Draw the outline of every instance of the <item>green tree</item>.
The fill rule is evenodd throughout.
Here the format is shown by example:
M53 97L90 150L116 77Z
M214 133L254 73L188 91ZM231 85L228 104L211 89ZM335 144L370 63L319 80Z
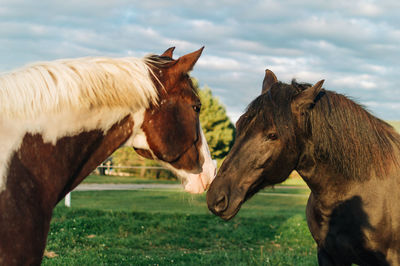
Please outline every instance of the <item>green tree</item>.
M199 89L199 96L202 103L202 107L200 115L200 121L206 138L208 143L211 154L214 159L221 160L226 156L233 144L234 140L235 132L235 128L226 113L225 107L219 102L218 98L214 97L209 87L205 86L203 89ZM198 87L197 81L193 81L194 85Z

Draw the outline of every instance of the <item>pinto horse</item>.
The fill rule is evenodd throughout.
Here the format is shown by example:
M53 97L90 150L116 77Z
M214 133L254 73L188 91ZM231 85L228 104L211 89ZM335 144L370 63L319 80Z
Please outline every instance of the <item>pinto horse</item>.
M143 58L89 58L71 59L35 64L0 76L0 265L39 265L41 262L53 209L57 203L115 150L122 145L134 147L140 155L157 160L177 174L182 180L187 191L194 193L201 193L207 188L215 174L215 167L211 159L207 144L199 122L201 104L188 74L202 53L203 48L174 60L172 56L174 48L170 48L160 56L150 55Z
M227 220L235 216L244 202L264 187L283 182L293 170L297 171L307 184L311 191L306 209L306 213L309 229L318 246L318 260L320 265L350 265L354 263L362 265L400 265L400 137L390 125L372 115L355 102L340 94L322 88L323 80L314 85L298 83L294 81L290 85L279 82L273 73L267 69L263 84L262 94L253 101L237 123L237 136L233 147L221 167L207 194L208 207L215 214Z

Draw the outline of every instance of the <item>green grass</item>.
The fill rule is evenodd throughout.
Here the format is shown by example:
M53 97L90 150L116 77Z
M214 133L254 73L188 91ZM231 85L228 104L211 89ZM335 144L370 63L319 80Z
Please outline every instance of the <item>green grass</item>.
M135 176L121 176L97 175L93 174L86 177L82 183L112 184L152 184L156 183L161 184L178 184L181 182L177 180L157 179L142 178ZM304 182L301 178L295 177L297 178L290 178L278 186L305 186Z
M94 184L92 183L103 184L151 184L155 183L160 184L178 184L181 182L177 180L163 180L151 179L141 178L133 176L109 176L93 175L89 175L88 177L84 179L83 183Z
M290 178L286 179L283 183L276 185L279 186L296 186L304 188L306 187L306 185L302 178L296 173L298 172L293 172L291 175L292 178Z
M54 258L45 258L42 265L251 265L316 265L316 249L307 227L304 215L308 190L299 187L294 196L285 194L287 189L276 189L270 193L264 190L244 204L241 210L235 218L227 222L209 213L205 201L205 195L191 195L180 191L172 190L107 191L99 192L72 192L72 208L68 209L61 204L55 208L46 250L55 252L58 256ZM274 194L279 192L280 196Z

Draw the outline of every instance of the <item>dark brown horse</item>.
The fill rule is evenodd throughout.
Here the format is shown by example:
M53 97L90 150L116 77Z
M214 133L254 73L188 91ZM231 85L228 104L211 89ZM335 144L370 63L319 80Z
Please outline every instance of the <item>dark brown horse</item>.
M262 94L251 103L246 111L237 122L237 134L235 144L220 169L207 194L207 203L212 212L227 220L235 216L244 202L265 186L276 184L285 180L293 170L297 170L311 190L306 212L309 229L318 246L318 260L320 265L350 265L354 263L362 265L400 265L400 137L391 126L373 116L359 105L342 95L321 88L324 81L317 82L314 86L307 84L299 84L294 81L290 85L279 82L271 71L267 70L263 84Z
M142 155L159 161L172 170L182 179L187 191L197 193L204 191L212 180L215 171L199 121L200 101L188 75L204 49L183 56L176 60L172 59L173 47L160 56L151 55L142 59L132 58L85 58L64 60L37 64L0 76L0 261L0 265L39 265L41 262L53 209L58 202L116 149L122 145L132 146Z

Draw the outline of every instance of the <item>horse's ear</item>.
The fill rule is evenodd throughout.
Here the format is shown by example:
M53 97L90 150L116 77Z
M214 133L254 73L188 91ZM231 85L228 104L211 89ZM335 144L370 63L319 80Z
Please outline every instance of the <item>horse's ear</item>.
M172 58L173 56L173 52L175 48L176 47L171 47L169 48L160 56Z
M174 68L176 68L176 71L182 73L186 73L192 70L193 67L201 55L204 48L204 45L203 47L196 51L185 55L177 59L177 61L175 65L174 64Z
M262 94L266 93L267 91L271 89L272 85L279 81L277 80L275 75L271 70L267 69L265 71L265 76L263 81L262 90Z
M320 80L320 81L315 84L315 85L304 90L297 95L294 100L295 105L297 105L299 109L300 108L308 108L315 103L315 100L320 92L321 91L324 80Z

